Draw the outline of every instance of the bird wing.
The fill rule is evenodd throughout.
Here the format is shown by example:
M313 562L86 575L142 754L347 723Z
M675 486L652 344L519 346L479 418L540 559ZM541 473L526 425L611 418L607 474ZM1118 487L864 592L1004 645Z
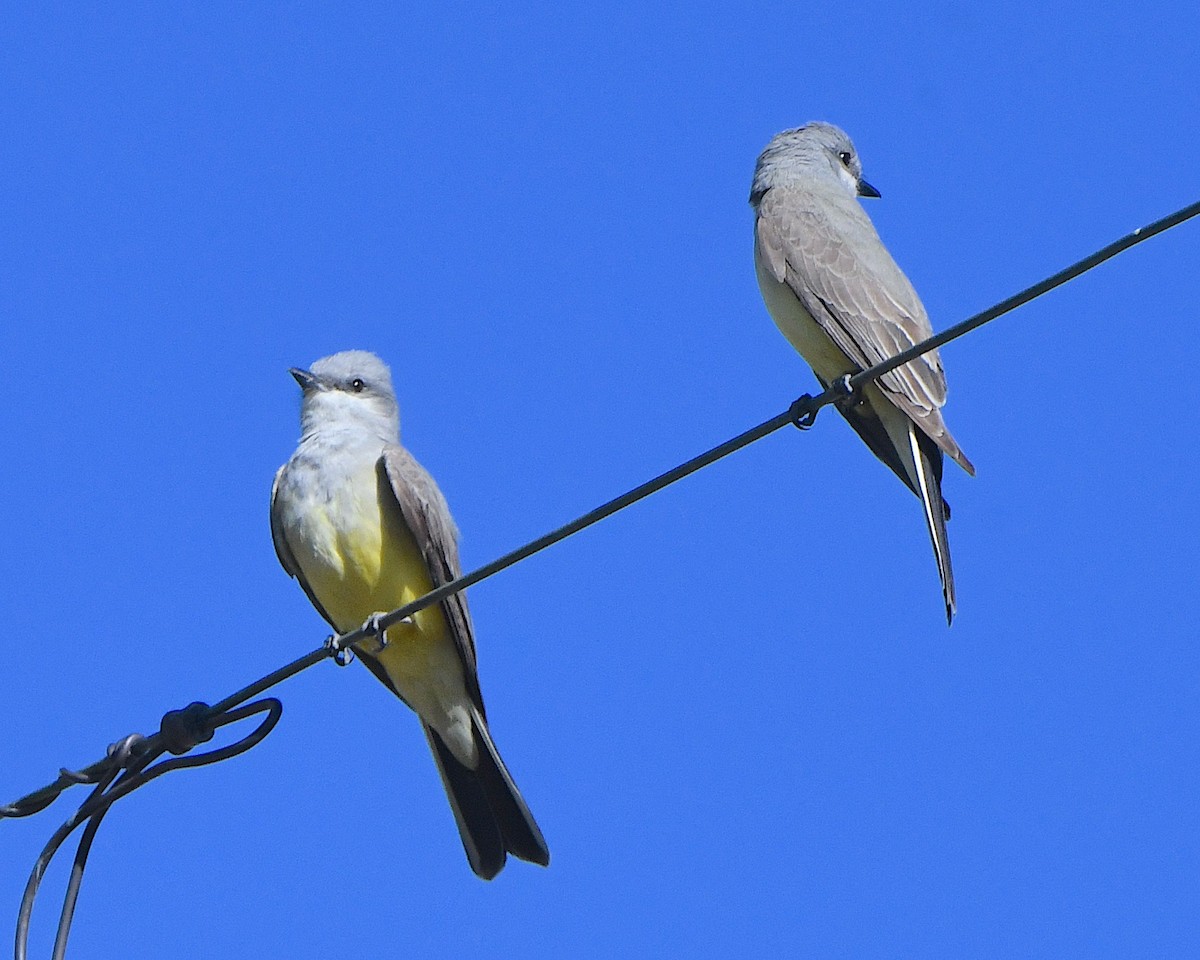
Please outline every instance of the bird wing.
M272 487L270 517L271 534L277 556L284 570L299 583L316 610L334 629L338 629L333 620L321 604L304 576L301 568L296 560L286 539L286 532L280 515L281 511L277 498L281 478L287 468L287 463L276 472Z
M458 578L461 574L457 543L457 530L444 497L431 475L399 444L389 444L384 451L378 464L386 476L404 521L421 551L434 589ZM478 681L473 628L464 594L460 591L441 601L441 606L463 666L466 687L475 705L483 716L483 703Z
M776 187L766 192L759 205L757 227L760 249L776 281L786 283L808 312L845 355L861 369L880 363L932 335L930 321L913 287L887 251L860 205L853 199L829 192ZM940 410L946 400L946 381L937 351L931 351L880 377L877 382L886 398L903 411L927 435L971 474L975 471L945 426Z

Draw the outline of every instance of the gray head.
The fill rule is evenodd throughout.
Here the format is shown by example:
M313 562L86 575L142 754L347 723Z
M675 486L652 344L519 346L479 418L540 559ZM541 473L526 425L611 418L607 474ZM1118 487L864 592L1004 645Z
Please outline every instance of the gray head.
M846 133L834 125L822 122L811 122L803 126L784 131L774 136L758 158L749 201L755 207L769 188L790 183L811 184L815 178L824 183L841 183L849 194L867 197L880 197L879 192L862 178L862 166L856 150Z
M293 368L289 371L302 388L301 424L304 435L331 428L362 431L385 441L396 441L399 430L399 413L388 366L377 356L367 351L354 350L341 352L317 360L308 370Z

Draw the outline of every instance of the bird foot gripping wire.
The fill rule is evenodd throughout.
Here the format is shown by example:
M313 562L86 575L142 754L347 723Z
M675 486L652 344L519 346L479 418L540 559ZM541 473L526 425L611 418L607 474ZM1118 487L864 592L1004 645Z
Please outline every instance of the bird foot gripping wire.
M336 664L342 667L346 666L354 660L354 651L352 646L348 644L343 645L340 636L332 635L326 639L324 645L325 649Z
M360 627L349 633L339 636L330 636L325 642L325 649L339 666L345 666L353 660L355 648L361 645L362 651L371 656L379 656L391 643L385 632L392 627L401 624L412 626L415 622L412 616L407 616L392 624L385 625L384 621L391 616L392 611L378 611L368 617Z
M372 614L365 622L363 628L376 645L367 652L374 656L378 656L387 647L389 642L386 633L386 629L381 622L387 616L387 612L381 611ZM407 619L411 622L411 618Z
M831 382L829 389L834 393L834 404L843 404L852 399L856 393L856 389L853 384L852 379L855 374L847 373Z
M791 423L800 430L809 430L815 423L820 407L816 405L814 396L805 394L793 402L788 412Z
M367 619L363 625L347 634L329 636L325 642L325 649L338 666L346 666L355 658L355 648L363 644L363 651L372 656L377 656L387 647L388 642L382 620L387 616L387 612L376 612Z
M824 394L818 397L806 394L794 401L788 411L790 422L799 429L808 430L814 425L819 411L824 405L831 402L842 409L856 397L857 391L853 383L854 373L848 373L830 382Z

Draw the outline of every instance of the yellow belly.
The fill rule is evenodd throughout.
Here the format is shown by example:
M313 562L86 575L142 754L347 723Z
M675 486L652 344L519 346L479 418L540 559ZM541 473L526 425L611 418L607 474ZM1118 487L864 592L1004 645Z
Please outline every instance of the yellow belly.
M433 587L424 559L389 491L379 489L386 479L375 469L356 477L328 501L307 511L306 549L299 550L298 560L308 584L339 632L345 633L361 625L372 614L396 609L428 593ZM432 695L439 701L461 689L461 665L439 604L418 612L411 623L396 624L387 631L387 646L376 655L399 691L421 713L420 702Z

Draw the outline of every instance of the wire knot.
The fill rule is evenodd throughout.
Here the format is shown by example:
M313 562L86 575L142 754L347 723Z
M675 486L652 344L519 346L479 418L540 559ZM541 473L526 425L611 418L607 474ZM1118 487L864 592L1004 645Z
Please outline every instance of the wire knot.
M187 753L199 744L212 739L215 729L209 705L202 702L193 702L183 709L171 711L164 715L160 728L163 743L169 752L177 756Z

